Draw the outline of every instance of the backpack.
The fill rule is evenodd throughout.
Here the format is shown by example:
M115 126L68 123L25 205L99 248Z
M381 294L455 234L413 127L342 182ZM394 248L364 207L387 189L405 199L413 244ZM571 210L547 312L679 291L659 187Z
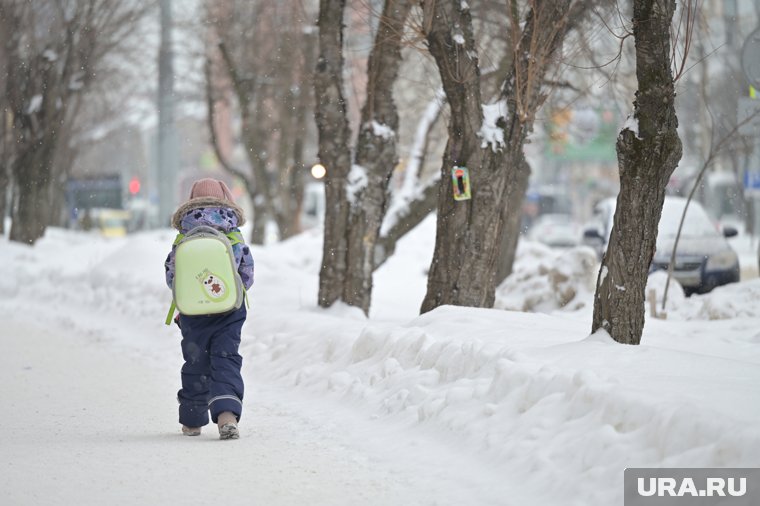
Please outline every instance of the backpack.
M227 313L240 308L246 295L242 281L238 272L232 246L243 241L240 232L235 231L225 234L211 227L199 225L186 234L179 234L174 242L175 250L175 274L172 285L173 301L165 324L170 325L176 308L182 315L211 315Z

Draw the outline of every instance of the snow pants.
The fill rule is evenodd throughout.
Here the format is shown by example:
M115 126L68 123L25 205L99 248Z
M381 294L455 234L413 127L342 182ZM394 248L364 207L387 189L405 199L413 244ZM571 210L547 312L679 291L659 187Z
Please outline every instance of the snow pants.
M200 427L208 424L208 414L210 410L212 422L216 423L220 413L227 411L234 413L239 420L241 415L244 386L241 373L242 359L239 353L242 326L248 314L244 303L240 309L223 315L201 316L189 316L181 315L179 320L183 337L181 345L185 362L181 370L182 388L178 391L179 411L179 423L189 427Z

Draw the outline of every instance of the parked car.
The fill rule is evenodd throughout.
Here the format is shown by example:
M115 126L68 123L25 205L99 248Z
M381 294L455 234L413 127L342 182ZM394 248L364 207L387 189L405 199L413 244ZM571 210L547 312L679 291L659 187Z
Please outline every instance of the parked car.
M556 214L552 213L539 216L535 221L528 233L528 238L533 241L537 241L545 244L551 247L571 247L576 246L580 243L581 235L580 228L573 222L572 217L566 214Z
M692 201L689 205L676 252L673 276L683 287L687 294L708 292L717 286L739 281L740 273L738 256L725 239L737 235L737 229L727 226L723 228L722 233L709 217L699 202ZM649 271L665 270L669 267L673 246L686 202L684 198L666 195L659 225L655 254ZM595 208L595 217L591 225L584 230L583 243L595 249L601 257L608 243L615 213L616 199L610 198L599 203Z
M125 210L115 209L95 209L93 213L97 227L103 236L109 238L118 237L122 237L126 235L131 213Z

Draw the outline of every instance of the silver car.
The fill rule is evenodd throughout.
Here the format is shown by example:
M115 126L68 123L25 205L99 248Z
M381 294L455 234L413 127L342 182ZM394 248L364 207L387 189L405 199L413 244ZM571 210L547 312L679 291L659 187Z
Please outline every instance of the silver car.
M740 271L737 255L725 239L737 235L737 230L732 227L724 227L722 234L698 202L692 201L689 205L676 252L673 276L683 287L687 294L708 292L717 286L739 281ZM678 228L687 200L680 197L666 196L658 229L656 251L650 267L651 271L668 269ZM595 217L594 224L584 230L583 243L596 249L600 257L606 248L611 232L616 204L615 197L600 202L595 208Z

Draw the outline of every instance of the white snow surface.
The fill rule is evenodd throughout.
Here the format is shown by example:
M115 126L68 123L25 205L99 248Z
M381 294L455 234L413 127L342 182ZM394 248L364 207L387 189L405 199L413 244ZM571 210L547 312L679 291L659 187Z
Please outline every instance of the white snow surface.
M594 269L584 248L558 252L530 243L521 246L515 275L522 275L526 299L538 290L529 286L542 276L558 277L548 290L576 287L569 308L547 299L527 312L445 306L418 317L434 242L435 221L432 216L401 241L396 254L376 273L371 318L340 303L327 310L315 306L322 239L317 230L268 247L253 247L256 277L241 346L247 391L239 441L218 441L210 425L198 439L180 436L175 399L181 363L178 329L162 325L170 295L163 281L163 261L174 235L168 229L109 240L90 234L52 229L33 248L1 240L0 337L6 348L0 359L0 401L7 411L0 425L0 486L6 504L90 504L201 503L289 505L462 505L621 505L625 467L759 467L760 457L760 280L738 283L698 297L673 296L667 320L648 319L641 346L619 346L603 333L589 335ZM519 283L508 291L513 301L520 297Z
M632 112L627 118L621 130L627 129L631 131L635 134L637 138L641 138L639 131L639 123L638 118L635 117L635 113Z

